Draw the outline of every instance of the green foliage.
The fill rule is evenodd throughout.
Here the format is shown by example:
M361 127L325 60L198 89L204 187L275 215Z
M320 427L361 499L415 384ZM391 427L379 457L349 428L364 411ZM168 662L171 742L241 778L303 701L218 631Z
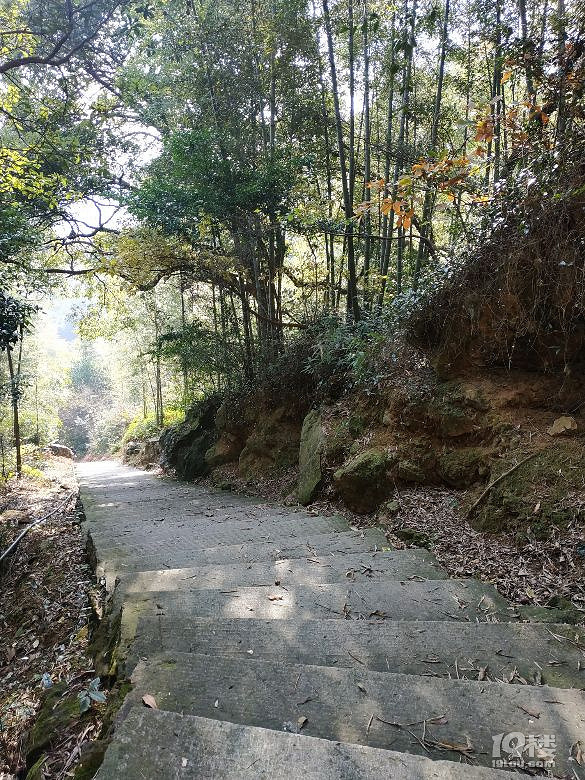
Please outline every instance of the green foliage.
M131 421L127 427L122 439L122 446L130 441L143 441L156 436L160 435L160 430L157 425L155 415L151 413L144 417L138 416ZM171 408L164 411L163 426L167 427L184 419L184 412Z
M78 693L79 706L80 714L82 715L90 710L93 704L106 704L106 694L102 691L100 691L101 681L99 677L92 680L89 684L89 686Z

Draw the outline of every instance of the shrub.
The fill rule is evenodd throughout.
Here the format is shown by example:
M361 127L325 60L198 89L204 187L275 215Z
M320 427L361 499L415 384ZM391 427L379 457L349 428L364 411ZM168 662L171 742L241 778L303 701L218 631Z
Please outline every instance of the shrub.
M122 446L131 441L143 441L156 436L161 432L157 426L154 413L150 413L146 417L140 416L136 416L128 425L121 441ZM184 413L178 409L170 408L164 411L163 418L163 426L167 427L175 423L182 421L184 417Z

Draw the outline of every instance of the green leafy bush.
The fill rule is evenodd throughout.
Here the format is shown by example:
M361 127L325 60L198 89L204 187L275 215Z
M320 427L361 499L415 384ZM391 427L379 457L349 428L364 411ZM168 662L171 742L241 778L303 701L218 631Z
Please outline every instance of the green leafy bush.
M156 436L160 433L156 423L156 419L154 413L150 413L146 417L140 416L135 417L128 425L122 439L122 446L131 441L143 441ZM181 410L170 408L164 411L163 420L163 426L167 427L183 419L184 414Z

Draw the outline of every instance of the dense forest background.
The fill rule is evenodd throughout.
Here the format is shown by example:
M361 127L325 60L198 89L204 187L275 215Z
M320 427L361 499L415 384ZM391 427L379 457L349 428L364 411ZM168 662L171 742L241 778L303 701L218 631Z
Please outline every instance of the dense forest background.
M107 454L127 439L151 436L202 397L214 393L237 395L262 386L303 394L375 388L393 370L417 360L404 346L430 349L442 373L487 364L571 375L581 361L584 337L583 254L585 15L576 1L405 0L396 4L377 0L147 1L1 0L0 13L0 388L3 476L15 469L14 430L32 447L60 437L79 453ZM56 329L65 316L77 335Z

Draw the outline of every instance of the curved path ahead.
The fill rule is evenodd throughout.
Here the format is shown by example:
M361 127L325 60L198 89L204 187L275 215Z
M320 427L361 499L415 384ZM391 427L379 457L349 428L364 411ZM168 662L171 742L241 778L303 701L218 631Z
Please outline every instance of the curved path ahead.
M575 627L520 622L517 613L488 584L448 579L427 550L389 551L380 531L351 529L341 518L319 516L196 485L179 483L107 461L78 466L86 520L98 575L105 578L120 639L114 660L119 675L131 675L133 688L123 703L114 737L98 775L98 780L169 780L262 778L266 780L457 779L501 777L491 762L508 758L506 735L517 731L527 761L554 759L555 776L585 778L583 768L576 759L579 740L585 755L585 711L582 639ZM158 709L145 707L144 697L154 697Z

